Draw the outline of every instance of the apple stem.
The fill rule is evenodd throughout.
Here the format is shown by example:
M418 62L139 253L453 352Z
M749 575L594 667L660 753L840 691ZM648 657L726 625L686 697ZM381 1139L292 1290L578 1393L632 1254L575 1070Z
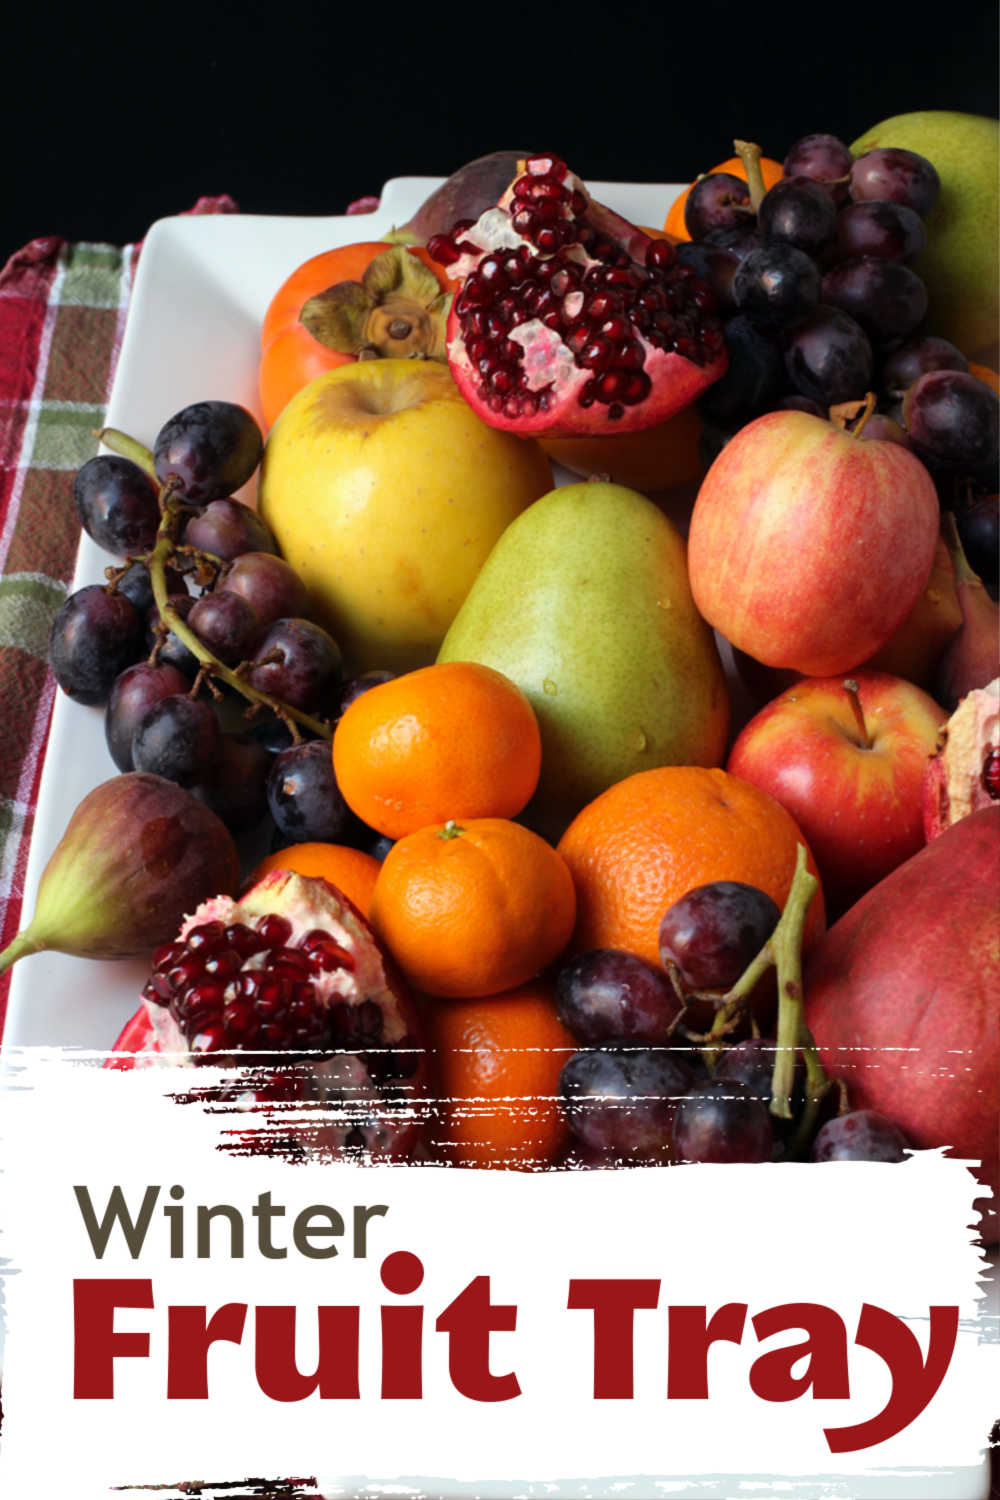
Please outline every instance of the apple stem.
M854 679L845 679L842 684L843 688L849 699L864 748L870 749L873 742L869 733L860 699L860 690L858 682Z
M863 402L854 400L833 405L828 410L829 421L853 437L859 437L876 407L876 397L874 392L868 392Z
M761 167L761 149L757 144L736 139L733 143L734 150L746 170L749 190L749 199L752 210L756 214L767 190L763 178Z

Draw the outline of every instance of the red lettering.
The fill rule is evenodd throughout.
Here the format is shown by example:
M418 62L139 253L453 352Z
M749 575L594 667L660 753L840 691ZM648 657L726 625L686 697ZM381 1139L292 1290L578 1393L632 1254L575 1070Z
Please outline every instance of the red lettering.
M205 1306L171 1306L168 1310L168 1368L167 1399L208 1399L207 1354L211 1344L218 1341L241 1343L248 1305L229 1303L222 1306L208 1319Z
M114 1359L118 1357L149 1357L149 1336L145 1333L115 1333L114 1328L114 1312L117 1307L153 1308L154 1304L151 1279L74 1279L74 1399L112 1399L114 1395Z
M667 1398L688 1399L709 1399L707 1362L709 1345L717 1341L741 1343L748 1304L725 1304L708 1319L705 1306L670 1306L668 1310L669 1363Z
M423 1306L383 1306L381 1310L382 1348L381 1394L383 1399L413 1399L422 1397L422 1346ZM405 1251L391 1253L382 1263L380 1273L385 1288L395 1295L409 1295L419 1287L423 1279L423 1265L417 1256Z
M846 1329L839 1315L825 1306L808 1303L792 1303L766 1310L752 1318L754 1330L761 1340L792 1328L804 1328L808 1334L805 1341L765 1353L756 1359L749 1372L749 1383L755 1394L766 1401L781 1402L797 1399L811 1387L815 1399L846 1399L850 1395ZM803 1359L809 1359L804 1372L796 1378L792 1368Z
M489 1276L477 1276L446 1308L436 1321L436 1330L449 1335L449 1370L451 1381L460 1394L477 1401L490 1402L512 1399L520 1394L519 1382L513 1372L497 1376L490 1371L490 1336L493 1331L514 1332L518 1309L513 1305L493 1305L491 1301L490 1280Z
M924 1410L940 1386L951 1360L958 1331L958 1307L931 1305L927 1359L925 1363L917 1338L901 1319L881 1308L867 1303L862 1306L855 1342L874 1351L889 1367L892 1383L890 1398L884 1409L866 1422L850 1427L823 1429L830 1451L836 1453L855 1451L884 1442L904 1429Z
M277 1401L290 1402L304 1399L316 1390L323 1399L357 1399L360 1395L358 1381L360 1312L356 1306L321 1306L317 1309L319 1351L317 1369L311 1375L299 1372L295 1355L296 1331L296 1309L292 1306L264 1306L257 1309L255 1364L257 1381L264 1394Z
M657 1307L660 1281L644 1279L574 1279L570 1280L568 1302L569 1309L592 1309L594 1326L593 1393L596 1399L632 1399L634 1392L634 1315L637 1309L653 1309Z

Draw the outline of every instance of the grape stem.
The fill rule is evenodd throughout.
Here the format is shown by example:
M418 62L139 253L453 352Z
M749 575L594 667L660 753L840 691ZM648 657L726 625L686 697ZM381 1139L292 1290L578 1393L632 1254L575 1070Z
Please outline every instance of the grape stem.
M772 934L724 998L716 1014L706 1051L710 1066L719 1050L718 1043L740 1015L757 983L772 966L777 969L778 1009L775 1064L772 1079L771 1113L783 1119L792 1118L791 1100L797 1052L801 1050L805 1061L807 1101L805 1115L811 1126L828 1083L811 1034L804 1021L801 954L805 920L819 881L808 871L805 845L798 844L793 880L780 918Z
M752 210L756 215L766 191L761 168L761 150L758 144L737 139L733 143L735 153L739 158L746 171L749 190L749 199Z
M144 558L149 571L154 597L162 623L198 660L205 674L221 679L252 704L268 708L288 726L296 740L300 739L296 726L301 725L319 737L332 740L332 731L328 723L251 686L242 674L248 664L244 663L234 670L222 664L170 606L164 569L177 550L176 539L181 515L191 508L177 495L172 480L161 486L155 472L151 451L136 440L115 428L103 428L94 434L108 447L136 463L157 482L161 518L154 547Z

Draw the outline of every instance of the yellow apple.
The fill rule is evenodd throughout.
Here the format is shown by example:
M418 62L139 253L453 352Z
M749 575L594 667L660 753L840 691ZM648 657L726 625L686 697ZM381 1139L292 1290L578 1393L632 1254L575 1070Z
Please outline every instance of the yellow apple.
M433 361L381 359L347 364L320 376L291 399L270 431L260 475L259 506L284 556L309 588L314 616L334 634L354 672L377 667L403 672L430 662L495 541L518 514L553 486L551 465L537 444L490 427L478 418L460 394L446 366Z

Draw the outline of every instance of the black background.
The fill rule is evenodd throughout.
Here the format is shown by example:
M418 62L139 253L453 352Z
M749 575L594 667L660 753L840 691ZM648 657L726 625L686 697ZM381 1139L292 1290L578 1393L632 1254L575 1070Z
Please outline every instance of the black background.
M385 4L385 0L185 5L76 3L70 12L17 0L0 38L5 55L1 86L0 263L17 247L40 234L120 243L139 239L154 219L189 208L201 194L230 193L245 213L334 214L393 175L446 174L463 162L498 147L558 151L584 179L683 182L730 154L733 135L756 140L778 160L799 134L828 129L849 142L887 115L926 108L997 114L997 6L960 0L949 6L855 5L667 3L652 5L567 6L544 0L535 5Z

